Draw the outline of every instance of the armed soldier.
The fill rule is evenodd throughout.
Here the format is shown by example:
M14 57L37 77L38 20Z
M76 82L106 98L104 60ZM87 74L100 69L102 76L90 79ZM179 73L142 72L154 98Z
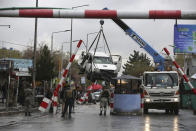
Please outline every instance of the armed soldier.
M71 118L72 109L73 105L73 98L74 100L73 95L73 91L67 83L67 86L65 87L63 99L64 103L64 109L62 113L62 116L60 117L64 117L65 113L66 113L68 108L69 108L69 118Z
M102 115L103 110L104 112L104 116L106 116L107 107L110 99L110 94L109 87L105 84L107 83L102 83L103 86L103 90L100 97L100 114L98 115Z
M23 84L25 88L24 90L25 94L25 100L24 104L25 108L25 116L31 116L31 108L33 100L33 94L31 85L26 81L24 81Z

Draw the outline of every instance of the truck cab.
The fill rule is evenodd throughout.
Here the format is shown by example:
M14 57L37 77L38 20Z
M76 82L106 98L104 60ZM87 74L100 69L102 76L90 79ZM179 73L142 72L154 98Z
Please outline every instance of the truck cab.
M100 80L104 80L104 78L109 78L116 77L119 71L121 66L122 60L121 56L117 55L113 56L118 58L114 60L111 56L103 52L96 52L95 54L92 52L87 53L87 54L84 52L82 52L82 54L79 59L78 61L79 67L80 65L80 70L81 70L87 74L87 78L89 79Z
M166 111L166 113L170 113L169 112L173 113L178 114L179 110L179 104L180 100L179 95L179 82L178 73L175 71L160 71L162 72L156 71L152 71L154 72L144 72L142 86L144 98L144 112L145 114L148 113L148 109L162 109Z

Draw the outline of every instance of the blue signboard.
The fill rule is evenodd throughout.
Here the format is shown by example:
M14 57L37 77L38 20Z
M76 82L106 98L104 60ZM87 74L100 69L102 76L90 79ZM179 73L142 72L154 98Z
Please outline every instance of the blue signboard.
M196 53L196 25L179 25L179 24L174 26L174 53Z

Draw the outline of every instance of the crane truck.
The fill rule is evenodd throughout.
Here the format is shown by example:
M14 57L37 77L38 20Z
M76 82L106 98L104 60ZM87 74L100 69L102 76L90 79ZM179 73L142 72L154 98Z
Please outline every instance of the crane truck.
M166 113L170 113L169 112L177 114L179 113L179 101L180 103L179 94L179 82L178 84L179 78L178 73L175 71L164 71L165 67L164 68L165 59L154 49L145 41L135 32L126 24L121 20L118 18L113 18L112 20L122 29L142 48L149 54L152 56L155 64L155 67L157 71L147 71L143 73L141 87L143 91L144 101L144 105L143 110L146 115L148 113L148 109L162 109L166 111Z
M143 89L144 101L144 113L148 113L148 109L164 109L167 113L171 112L177 114L179 113L179 105L180 101L179 96L179 85L178 81L179 81L178 73L175 71L164 71L165 67L165 60L163 56L162 56L145 41L135 32L126 24L121 20L118 18L113 18L112 20L127 34L142 48L150 55L151 55L154 61L155 65L155 70L157 71L147 71L143 73L142 80L141 88ZM87 70L86 65L90 64L90 67L94 67L91 65L93 65L97 68L94 68L93 72L98 72L101 74L98 79L103 78L110 78L108 79L112 78L105 75L110 73L101 73L100 72L100 70L103 70L103 69L98 69L96 65L95 65L91 60L89 64L89 58L81 59L84 61L79 62L79 64L83 69ZM98 76L92 73L89 73L94 76ZM109 70L105 68L104 67L104 71ZM89 55L85 55L83 56L87 56ZM108 76L112 76L114 75L110 75Z

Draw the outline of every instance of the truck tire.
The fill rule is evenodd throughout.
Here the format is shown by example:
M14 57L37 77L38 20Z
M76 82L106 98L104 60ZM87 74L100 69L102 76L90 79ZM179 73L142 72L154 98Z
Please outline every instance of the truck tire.
M144 110L144 114L148 114L148 109L146 108L142 109Z
M174 109L175 116L176 115L180 114L179 113L179 109L178 108Z

